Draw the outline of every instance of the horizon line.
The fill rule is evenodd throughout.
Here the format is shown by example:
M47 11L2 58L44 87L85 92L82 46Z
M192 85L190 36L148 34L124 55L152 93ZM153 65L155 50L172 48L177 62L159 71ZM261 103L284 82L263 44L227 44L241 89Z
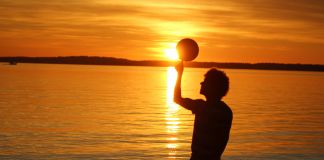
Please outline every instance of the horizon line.
M121 59L131 61L151 61L174 62L181 61L180 59L176 60L160 60L148 59L138 60L130 59L119 57L100 56L95 56L79 55L75 56L77 55L70 56L69 55L65 56L0 56L0 58L53 58L72 57L87 57L92 58L90 57L97 58L108 58ZM302 63L295 62L297 63L291 63L273 62L230 62L226 62L208 61L196 61L192 60L194 61L184 61L187 62L208 63L223 63L242 64L275 64L294 65L315 65L324 66L324 64L320 64Z

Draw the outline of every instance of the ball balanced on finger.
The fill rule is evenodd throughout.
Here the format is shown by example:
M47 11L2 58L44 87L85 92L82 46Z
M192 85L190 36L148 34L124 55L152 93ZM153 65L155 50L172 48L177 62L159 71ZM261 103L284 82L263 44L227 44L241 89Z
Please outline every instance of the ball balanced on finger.
M193 39L187 38L180 40L177 45L176 48L180 59L184 61L191 61L195 59L198 55L199 51L199 49L198 45Z

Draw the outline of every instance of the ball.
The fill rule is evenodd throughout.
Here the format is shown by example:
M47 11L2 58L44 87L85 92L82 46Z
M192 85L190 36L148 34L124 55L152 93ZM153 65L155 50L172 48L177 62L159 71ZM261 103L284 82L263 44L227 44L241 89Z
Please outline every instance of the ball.
M176 48L180 59L184 61L191 61L195 59L198 55L199 51L199 49L198 45L193 39L187 38L180 40L177 45Z

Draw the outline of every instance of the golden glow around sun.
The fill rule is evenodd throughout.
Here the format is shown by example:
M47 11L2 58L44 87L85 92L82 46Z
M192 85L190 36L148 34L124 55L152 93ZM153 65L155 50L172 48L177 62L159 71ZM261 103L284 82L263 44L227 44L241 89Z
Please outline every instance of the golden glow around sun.
M166 57L170 60L178 60L179 58L176 48L176 44L170 44L172 45L168 46L168 48L164 49L164 53Z
M164 51L167 58L171 60L177 60L178 58L178 54L175 48L174 49L170 48L171 49L165 49Z

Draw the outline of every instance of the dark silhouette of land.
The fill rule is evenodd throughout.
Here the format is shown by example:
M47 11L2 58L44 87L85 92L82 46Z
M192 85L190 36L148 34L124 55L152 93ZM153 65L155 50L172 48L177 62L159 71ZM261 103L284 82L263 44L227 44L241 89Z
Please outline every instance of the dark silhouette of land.
M133 66L174 66L176 62L172 61L168 61L146 60L138 61L119 58L108 57L86 56L68 56L66 57L0 57L0 62L17 63L38 63L61 64L73 64L96 65L112 65ZM270 70L280 70L301 71L315 71L324 72L324 65L314 64L292 64L270 63L231 63L209 62L193 62L188 62L184 65L187 67L202 68L208 68L215 67L219 68L236 69L247 69Z

